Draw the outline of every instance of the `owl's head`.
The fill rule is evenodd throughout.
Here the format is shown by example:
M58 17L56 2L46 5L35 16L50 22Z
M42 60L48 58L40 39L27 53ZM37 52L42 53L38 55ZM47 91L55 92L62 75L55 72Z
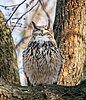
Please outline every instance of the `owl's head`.
M33 26L33 30L32 35L36 36L40 35L41 36L47 35L53 37L54 37L54 35L53 30L47 27L47 25L43 26L38 26L32 21Z

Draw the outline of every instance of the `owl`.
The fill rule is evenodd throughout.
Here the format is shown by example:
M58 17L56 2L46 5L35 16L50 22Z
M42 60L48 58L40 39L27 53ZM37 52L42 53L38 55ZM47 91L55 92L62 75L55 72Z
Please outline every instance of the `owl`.
M23 62L24 72L27 78L28 84L32 84L34 87L34 85L45 84L53 84L57 82L59 74L61 69L61 65L62 59L60 51L57 47L56 40L55 42L53 30L49 28L46 26L35 26L37 25L33 22L32 22L34 27L30 41L28 44L27 48L26 49L23 53Z

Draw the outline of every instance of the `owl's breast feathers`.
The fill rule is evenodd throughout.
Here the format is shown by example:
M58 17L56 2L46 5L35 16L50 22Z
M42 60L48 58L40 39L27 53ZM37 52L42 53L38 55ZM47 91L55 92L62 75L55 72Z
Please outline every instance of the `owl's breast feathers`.
M44 36L43 39L41 36L37 36L39 37L36 37L34 41L30 41L30 43L29 43L27 48L23 53L24 69L25 72L27 77L29 78L30 83L34 85L37 84L52 84L57 81L58 75L60 71L61 67L61 56L60 52L57 48L55 41L51 41L51 40Z

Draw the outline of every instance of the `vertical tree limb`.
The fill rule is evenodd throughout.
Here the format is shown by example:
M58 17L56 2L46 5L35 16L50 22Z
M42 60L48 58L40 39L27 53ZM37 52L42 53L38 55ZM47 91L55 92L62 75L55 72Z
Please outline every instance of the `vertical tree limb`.
M4 16L0 10L0 85L2 81L9 83L7 82L12 83L19 83L19 77L18 72L17 59L15 51L15 46L14 48L13 40L11 34L11 32L8 25L7 26L6 21L4 17Z
M86 14L86 1L84 0L80 1L82 0L57 0L57 3L56 14L54 27L56 42L57 40L58 45L60 48L62 52L64 60L63 58L63 61L62 68L59 78L58 84L63 85L71 86L79 84L82 78L82 74L84 65L86 62L85 58L86 56L86 16L85 18Z

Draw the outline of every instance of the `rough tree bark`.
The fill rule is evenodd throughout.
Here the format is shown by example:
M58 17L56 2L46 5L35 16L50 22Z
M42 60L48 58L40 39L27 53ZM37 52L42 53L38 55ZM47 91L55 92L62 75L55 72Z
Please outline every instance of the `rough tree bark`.
M62 70L61 70L58 82L59 85L73 86L78 84L82 81L80 80L86 78L85 74L86 72L86 64L85 66L86 60L86 29L86 0L57 0L56 14L54 28L55 33L55 37L57 41L58 45L60 48L62 52L63 58ZM83 66L84 68L84 73L82 73L83 71Z
M19 82L18 76L18 72L16 59L15 52L12 39L9 28L8 27L5 23L6 22L2 13L0 11L0 75L0 100L86 100L86 81L77 86L73 86L70 87L66 86L48 85L38 86L30 87L32 86L27 87L23 87L19 85L13 84ZM69 79L66 77L68 76L64 77L64 76L69 74L69 70L71 65L69 62L71 61L72 64L72 57L71 59L72 54L70 54L72 52L69 52L70 50L68 46L67 48L68 44L72 50L71 44L72 45L72 41L71 43L70 40L75 42L73 42L73 43L77 43L77 40L78 39L79 40L80 44L80 48L83 41L82 48L85 40L83 35L84 35L84 31L82 35L80 32L80 35L77 31L76 24L74 24L75 26L71 25L74 23L72 23L73 21L70 22L70 20L64 20L66 19L68 15L65 15L65 9L67 10L69 6L68 7L68 3L69 5L71 0L68 1L62 0L57 0L57 6L58 9L60 9L56 11L58 12L59 11L58 16L56 15L57 16L56 21L54 26L55 30L56 28L55 33L58 33L56 38L61 40L59 40L60 45L59 45L61 49L65 59L64 60L63 65L66 65L65 61L66 62L68 63L67 67L62 66L63 69L62 76L60 76L59 81L58 83L62 85L71 85L69 84L74 85L76 82L73 80L71 81L70 79L70 84L66 82L69 81ZM80 60L82 55L82 59L85 59L84 58L81 53L81 55L78 56ZM81 63L79 63L82 70L82 61L81 59ZM76 47L76 50L78 50L77 48L79 48L79 43L77 47L75 46L74 48ZM69 19L73 20L75 19L71 19L71 15L70 13ZM61 5L63 5L64 9L63 9L59 7L63 7ZM85 0L80 1L83 3ZM66 55L71 55L69 56L71 57L67 56L66 58ZM5 83L1 82L2 79L4 82ZM73 81L74 81L74 84L72 84ZM64 11L64 15L60 15L63 14ZM68 26L67 28L67 24L68 22ZM74 53L75 55L75 51L73 51ZM81 75L81 71L82 71L81 69L80 73ZM77 39L76 40L75 38L75 37L77 38ZM82 23L81 20L80 23ZM77 30L80 31L80 29ZM60 38L57 37L60 36ZM78 54L79 51L77 51ZM72 76L71 74L70 78ZM58 6L59 5L60 3L60 6ZM81 7L83 8L82 5ZM86 23L85 25L84 28L86 25ZM83 47L83 49L82 52L84 49ZM68 52L67 49L69 50ZM78 1L80 0L76 0ZM69 34L70 32L70 36ZM75 39L73 40L71 39ZM62 42L62 46L61 44ZM67 71L65 71L66 69ZM64 73L66 72L66 74ZM78 77L80 77L79 75ZM72 0L73 1L75 0ZM74 30L71 30L72 29ZM76 59L75 60L76 62ZM75 75L74 76L75 78ZM77 75L76 76L77 78Z
M4 17L4 16L0 10L0 85L4 80L4 82L15 83L19 83L19 79L18 75L19 77L18 72L17 61L16 57L17 59L14 47L13 40L11 36L11 32L8 25L7 26L6 21Z
M7 84L0 86L0 100L86 100L86 81L83 82L83 83L77 86L73 87L60 86L54 85L37 86L31 87L22 87L14 85L5 85Z

